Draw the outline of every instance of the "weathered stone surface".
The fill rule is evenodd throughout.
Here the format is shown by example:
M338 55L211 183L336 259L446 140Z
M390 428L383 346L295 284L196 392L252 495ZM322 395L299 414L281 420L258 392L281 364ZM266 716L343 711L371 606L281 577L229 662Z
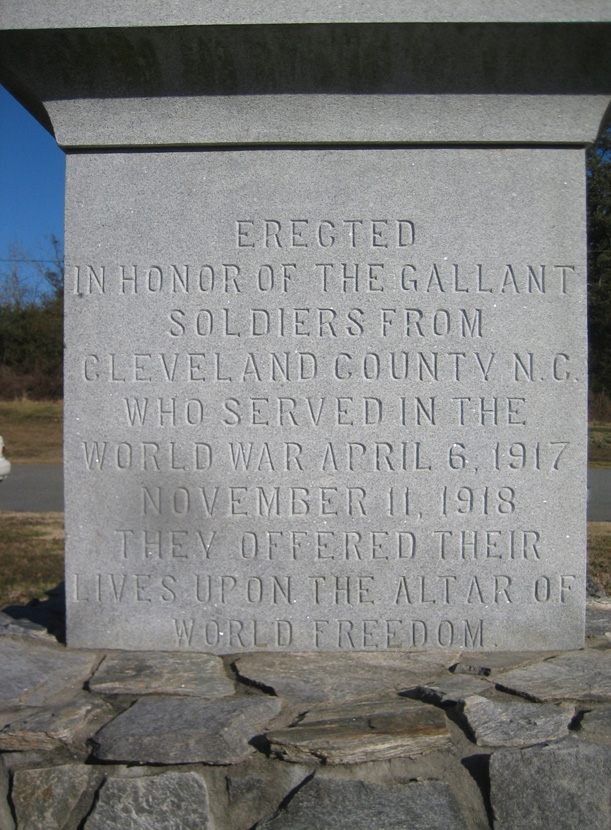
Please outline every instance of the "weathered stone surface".
M24 8L20 0L4 0L0 21L5 29L57 29L78 27L131 27L200 26L234 24L275 24L334 23L341 19L350 23L439 23L508 22L531 23L543 20L565 23L578 22L585 23L594 20L607 21L606 8L593 0L583 0L577 6L570 0L540 0L536 8L527 0L515 0L511 7L500 5L489 6L489 0L475 0L459 5L440 6L421 0L406 5L402 0L373 0L365 6L338 7L322 0L314 0L306 5L291 3L269 4L242 0L234 0L231 7L202 5L198 0L186 0L176 7L144 0L135 0L127 7L109 2L75 7L67 0L58 0L51 6L45 5ZM78 9L78 22L74 17Z
M24 606L16 605L4 607L4 614L14 622L8 625L6 633L43 639L53 643L59 642L65 642L65 583L61 582L55 587L46 592L48 598L43 600L33 599Z
M579 737L594 741L598 743L607 744L611 744L611 706L606 705L584 714L576 731L576 733Z
M116 0L93 11L56 0L50 13L39 0L29 15L12 0L2 16L0 75L69 149L66 224L66 499L69 642L75 646L207 651L224 654L255 651L581 648L585 585L586 263L582 146L595 135L609 103L608 14L604 3L528 5L468 0L446 16L444 2L357 4L256 3L222 11L172 8L118 10Z
M4 0L0 11L8 26L51 30L13 45L9 31L2 40L5 63L17 75L30 53L50 53L38 84L60 144L79 147L154 145L172 146L275 141L279 143L370 142L558 142L581 144L594 140L608 97L595 93L608 75L601 43L586 26L570 26L573 21L607 20L605 4L591 0L544 2L535 8L525 0L507 5L486 0L448 5L392 0L354 4L241 3L217 10L214 4L185 3L120 9L112 2L92 11L88 2L76 7L60 1L27 14L17 0ZM83 88L78 67L60 60L61 46L74 54L82 43L96 59L97 72L90 71L89 96L74 100L70 87ZM358 31L357 42L338 43L337 28L345 22ZM150 27L146 34L148 60L143 67L138 62L142 26ZM189 59L198 46L207 55L204 67ZM119 52L130 73L121 73L111 59ZM43 62L30 57L25 70L31 84L33 69ZM573 82L568 95L556 94L567 75ZM378 60L363 60L363 55L384 55L383 73ZM253 25L261 24L325 23L330 26ZM541 27L541 22L560 21L565 25ZM399 23L437 23L433 26L395 25ZM540 24L516 28L516 21Z
M427 781L396 785L386 785L366 783L359 781L337 781L316 778L303 786L280 814L263 825L278 830L312 830L316 828L332 828L336 830L353 830L357 828L395 828L402 830L466 830L466 824L447 785L441 782Z
M526 652L505 651L494 653L479 653L462 654L458 662L452 668L452 672L457 675L462 674L469 674L479 676L488 677L492 672L513 669L539 662L550 657L555 656L556 652Z
M275 697L248 697L210 702L193 698L165 698L147 697L140 699L128 710L120 715L97 734L93 742L95 755L102 760L167 764L203 762L213 764L229 764L242 761L255 751L248 741L264 730L265 725L280 712L281 702Z
M568 736L568 727L575 713L575 706L517 702L495 701L476 695L465 698L463 712L479 746L497 746L520 747L561 739Z
M41 769L19 770L15 773L11 795L15 810L19 830L78 830L93 801L95 792L103 780L102 772L92 767L83 765L65 765Z
M575 648L583 646L585 590L585 442L587 394L583 214L583 151L579 148L325 147L156 152L147 150L73 152L67 157L66 236L69 240L66 303L66 489L68 642L73 646L228 654L256 652L392 652ZM496 577L488 566L521 557L519 575ZM162 426L166 404L177 409L172 434ZM179 465L182 479L174 486L166 476ZM405 677L401 689L431 679ZM463 523L486 518L476 534ZM188 419L201 423L205 442ZM553 575L544 553L553 551Z
M250 830L256 822L269 815L312 771L312 765L288 764L278 760L266 758L261 753L257 753L245 761L234 765L222 767L207 766L202 769L201 773L205 780L208 789L211 813L213 814L215 830Z
M82 761L82 758L75 757L76 754L62 745L53 750L27 750L15 752L7 752L2 754L2 758L7 771L12 775L17 771L23 769L34 769L67 765L72 765L78 761Z
M415 685L439 677L456 659L456 653L441 651L417 654L373 653L324 655L319 653L286 655L264 654L241 655L234 664L241 677L260 686L271 688L286 701L297 704L347 700L371 700L376 697L391 697L411 683Z
M205 654L175 654L155 652L113 653L106 656L89 682L89 689L94 692L108 694L149 694L188 695L209 698L225 697L234 694L234 683L227 677L222 660L218 657Z
M62 744L77 752L86 751L86 740L117 714L108 703L90 694L84 692L65 702L47 706L43 709L29 709L24 713L16 713L0 731L0 751L21 751L33 749L52 750Z
M609 807L611 796L611 750L589 742L569 739L556 744L528 749L505 749L493 753L490 760L491 801L495 817L495 830L587 830L608 830L611 826L611 814Z
M430 684L420 685L412 689L405 690L400 694L433 703L454 703L462 701L470 695L480 694L491 688L491 684L482 678L468 675L454 675L448 674L439 680Z
M8 771L5 765L3 756L0 756L0 827L3 830L14 830L15 827L12 813L8 803L8 795L10 782Z
M607 600L603 603L589 603L586 616L586 637L601 637L611 632L611 600Z
M55 640L44 626L26 619L15 619L9 615L0 611L0 636L22 636L46 639L52 641Z
M443 713L432 706L398 699L387 703L369 702L312 711L291 727L266 733L273 754L286 761L303 762L314 760L329 764L351 764L415 755L446 746L450 743L450 736Z
M195 772L175 772L169 771L152 776L132 778L109 778L101 789L95 808L85 823L86 830L171 830L206 830L211 827L207 792L204 780Z
M585 700L611 700L611 651L585 650L580 652L570 653L507 672L495 673L493 679L499 688L513 692L536 701L550 701L566 699Z
M41 706L59 692L63 695L80 689L88 678L99 659L95 653L68 651L60 646L47 645L40 642L20 638L16 640L4 637L0 639L0 676L2 680L0 687L0 705L4 702L19 702L33 706Z
M604 587L594 579L588 575L586 583L587 597L595 599L602 599L606 598L606 593Z

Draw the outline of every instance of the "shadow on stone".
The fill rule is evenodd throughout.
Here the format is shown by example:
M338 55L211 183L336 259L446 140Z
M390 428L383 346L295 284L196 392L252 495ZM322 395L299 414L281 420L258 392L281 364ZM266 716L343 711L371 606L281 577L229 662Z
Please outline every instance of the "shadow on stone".
M230 664L230 668L238 682L245 686L254 688L271 696L278 696L274 688L259 681L248 677L240 673L236 660L233 660Z
M315 776L315 771L308 775L295 787L289 792L279 804L276 810L271 814L259 820L250 830L256 830L263 827L284 812L290 803L303 787L307 785Z
M256 749L260 753L267 757L271 757L271 746L270 742L265 734L259 734L261 735L256 735L247 742Z
M44 600L34 599L24 606L16 605L5 607L1 612L17 621L25 621L44 628L61 643L65 644L66 640L65 584L62 580L55 588L47 592L48 599Z
M464 713L464 702L461 702L445 708L445 713L449 720L458 726L472 743L476 744L476 739L475 734Z
M490 754L481 753L465 757L461 759L461 763L469 773L475 782L481 794L490 828L494 828L494 814L491 801L491 792L489 768L490 758Z

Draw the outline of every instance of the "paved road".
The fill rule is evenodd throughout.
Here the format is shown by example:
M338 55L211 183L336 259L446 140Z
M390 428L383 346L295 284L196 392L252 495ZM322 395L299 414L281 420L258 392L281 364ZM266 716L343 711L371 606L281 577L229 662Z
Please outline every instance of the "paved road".
M611 469L590 469L588 472L588 519L591 521L611 521Z
M60 511L64 510L63 487L63 469L61 465L51 464L42 465L14 464L10 476L0 484L0 510L41 512L50 511ZM591 469L588 474L589 487L588 510L588 519L592 521L611 521L611 469Z
M63 477L63 468L61 464L13 464L11 472L7 479L0 483L0 510L30 512L64 511Z

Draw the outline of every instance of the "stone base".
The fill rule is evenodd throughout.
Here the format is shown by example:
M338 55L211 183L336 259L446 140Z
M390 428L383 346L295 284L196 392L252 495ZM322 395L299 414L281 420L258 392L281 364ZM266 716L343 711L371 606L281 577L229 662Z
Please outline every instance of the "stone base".
M118 828L247 830L251 828L406 828L468 830L533 828L609 828L611 819L605 807L611 796L611 603L603 601L590 608L588 647L577 652L471 654L451 652L401 654L284 655L262 653L224 658L201 654L75 651L64 648L44 626L32 621L36 607L0 615L0 827L12 830L39 827L64 830ZM38 619L49 624L48 609L38 606Z

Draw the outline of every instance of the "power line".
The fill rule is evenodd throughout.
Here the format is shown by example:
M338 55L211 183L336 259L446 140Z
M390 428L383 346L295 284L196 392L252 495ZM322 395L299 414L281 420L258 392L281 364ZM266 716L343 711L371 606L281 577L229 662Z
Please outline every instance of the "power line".
M44 263L48 263L57 264L55 260L46 259L12 258L5 259L0 257L0 262L11 263L21 262L22 263L30 263L28 264L37 263L41 264Z

